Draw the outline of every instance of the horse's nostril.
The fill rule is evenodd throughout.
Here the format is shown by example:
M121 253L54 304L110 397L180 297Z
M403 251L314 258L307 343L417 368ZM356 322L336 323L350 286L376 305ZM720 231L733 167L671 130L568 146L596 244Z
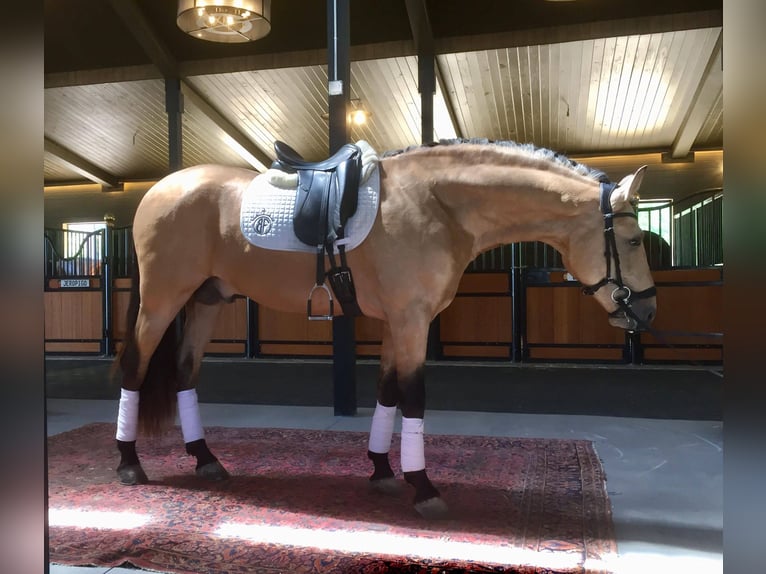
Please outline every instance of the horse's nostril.
M648 322L652 322L655 316L655 310L650 310L647 315L646 319Z

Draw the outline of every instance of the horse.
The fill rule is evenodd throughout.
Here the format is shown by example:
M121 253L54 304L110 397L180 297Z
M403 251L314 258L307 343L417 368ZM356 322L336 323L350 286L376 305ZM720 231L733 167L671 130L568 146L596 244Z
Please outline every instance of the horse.
M423 436L425 407L424 370L429 325L454 299L463 271L478 254L500 245L524 241L542 241L560 251L565 267L604 308L610 325L630 331L646 328L656 314L656 293L635 211L645 166L614 184L602 173L545 148L511 142L458 139L382 153L375 164L379 177L379 205L367 238L347 253L347 266L353 270L358 306L364 315L382 320L383 330L376 404L372 418L367 455L371 462L370 484L378 491L387 492L413 487L413 509L427 520L447 516L449 507L427 475ZM120 461L116 472L121 483L131 485L148 482L136 451L136 434L157 432L179 419L187 454L196 458L196 475L215 481L229 476L207 445L197 403L196 385L203 352L221 306L242 295L275 310L306 313L306 288L314 284L317 262L314 254L258 248L245 238L240 226L241 198L252 181L266 176L244 168L209 164L181 169L162 178L144 195L135 214L133 228L136 268L123 345L114 364L122 373L116 438ZM401 410L400 465L404 480L397 479L388 457L397 410ZM319 300L320 313L343 315L343 309L330 310L328 301ZM182 329L175 319L184 310Z

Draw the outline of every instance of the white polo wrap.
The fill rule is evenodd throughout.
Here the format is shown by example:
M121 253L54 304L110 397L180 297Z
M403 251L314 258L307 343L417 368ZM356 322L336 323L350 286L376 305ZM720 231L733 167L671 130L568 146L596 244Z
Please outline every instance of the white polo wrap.
M116 439L120 441L129 442L135 441L137 437L139 406L139 391L132 391L122 388L119 403L117 426Z
M408 418L402 417L401 448L401 466L403 472L408 472L421 470L425 469L424 442L423 443L424 423L423 418Z
M184 442L189 443L204 438L204 432L201 421L199 409L196 388L177 392L178 407L178 411Z
M383 454L389 452L391 444L397 407L395 406L387 407L377 403L373 416L369 438L368 448L371 452Z

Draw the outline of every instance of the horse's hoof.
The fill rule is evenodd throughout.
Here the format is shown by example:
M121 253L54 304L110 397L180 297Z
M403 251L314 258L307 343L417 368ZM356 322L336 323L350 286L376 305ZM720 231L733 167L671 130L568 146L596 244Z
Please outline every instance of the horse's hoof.
M414 506L416 511L424 518L428 520L438 520L447 518L449 511L448 507L442 499L438 497L434 497L415 504Z
M392 477L386 477L388 478L377 479L369 481L370 489L372 491L386 495L397 495L401 493L403 489L403 484L399 481Z
M196 475L201 478L211 481L218 481L230 478L230 476L224 467L216 459L216 461L206 464L196 469Z
M140 465L128 465L117 469L118 476L121 484L130 486L140 484L144 484L148 483L148 478Z

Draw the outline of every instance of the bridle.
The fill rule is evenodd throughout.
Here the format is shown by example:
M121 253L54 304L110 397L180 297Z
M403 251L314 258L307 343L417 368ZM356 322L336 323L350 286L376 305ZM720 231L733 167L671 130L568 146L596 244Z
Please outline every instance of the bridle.
M615 317L622 313L635 323L635 328L627 331L647 331L668 347L676 347L668 342L664 335L696 336L709 336L722 337L722 333L707 333L658 331L650 326L650 324L639 317L632 310L632 301L656 296L656 286L641 291L635 292L623 283L614 229L614 219L618 217L632 217L637 219L637 214L633 212L623 212L613 213L611 205L611 194L618 185L607 181L600 181L600 207L604 220L606 276L597 283L582 288L582 292L587 295L593 295L602 287L609 284L616 285L611 294L612 300L618 305L618 309L609 315ZM705 369L720 378L724 375L711 369ZM614 275L612 275L612 257L615 263ZM699 364L696 360L692 364Z
M609 284L616 285L611 294L612 300L618 305L618 309L609 315L614 318L621 313L635 322L635 327L642 331L648 329L649 325L632 311L632 301L653 297L657 294L655 286L639 291L632 291L622 280L620 261L614 229L614 219L620 217L631 217L637 219L637 215L634 211L613 213L610 198L617 184L606 181L600 181L600 209L603 215L605 228L604 227L606 271L605 277L595 284L583 286L582 291L585 295L593 295L600 289ZM614 274L612 274L612 258L614 262Z

